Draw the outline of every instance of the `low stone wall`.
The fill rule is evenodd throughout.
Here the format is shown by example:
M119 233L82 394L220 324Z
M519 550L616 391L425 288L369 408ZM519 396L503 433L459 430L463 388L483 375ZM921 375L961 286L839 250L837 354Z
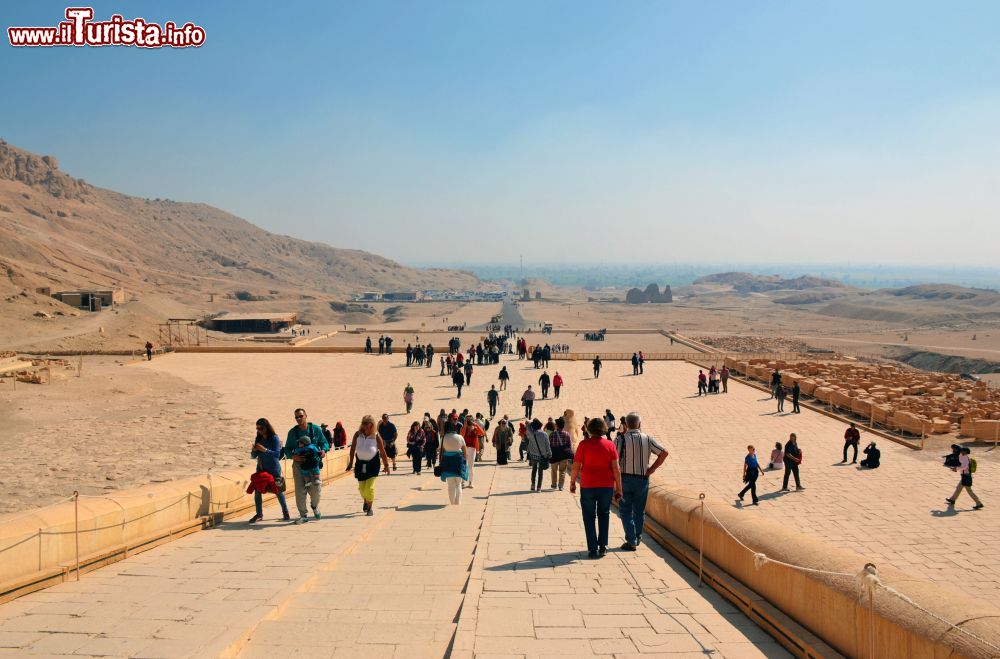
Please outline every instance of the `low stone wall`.
M744 544L771 559L827 572L858 574L867 562L861 555L831 546L776 523L716 504L704 519L704 556L845 656L869 657L871 627L867 602L854 578L805 571L772 562L755 568L754 555L725 531L723 525ZM935 614L1000 647L1000 609L889 567L878 568L879 579L934 615L926 613L892 594L876 588L874 603L875 656L920 659L963 656L977 659L998 656L990 647L936 619ZM646 515L695 548L701 546L702 520L696 493L667 489L663 483L653 482L650 489Z
M253 508L253 495L245 493L253 467L248 466L245 470L206 473L206 475L112 493L98 497L80 496L78 510L72 500L41 508L26 515L8 515L0 518L0 602L10 599L73 577L79 541L79 554L82 571L95 569L179 536L211 526L229 515L245 513ZM323 478L327 481L345 475L349 450L331 452L324 461ZM290 463L286 463L287 495L294 496L294 484L290 474Z

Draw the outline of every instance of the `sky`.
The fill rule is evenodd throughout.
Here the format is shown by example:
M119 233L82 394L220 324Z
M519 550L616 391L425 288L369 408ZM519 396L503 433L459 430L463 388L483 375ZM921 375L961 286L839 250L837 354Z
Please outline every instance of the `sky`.
M1000 2L714 1L501 1L159 2L92 2L97 20L116 13L153 22L197 23L207 31L204 47L187 49L89 48L11 48L4 33L0 54L0 138L30 151L58 156L61 169L96 185L139 196L209 203L275 232L373 252L408 263L525 262L747 262L995 265L1000 177ZM66 4L0 0L2 27L58 24Z

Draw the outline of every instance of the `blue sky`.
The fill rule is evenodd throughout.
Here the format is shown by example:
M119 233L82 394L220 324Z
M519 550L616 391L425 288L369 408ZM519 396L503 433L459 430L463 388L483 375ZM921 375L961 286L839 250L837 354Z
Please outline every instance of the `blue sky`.
M136 195L208 202L272 231L373 251L407 262L447 262L449 251L461 262L562 261L806 262L993 264L1000 169L1000 49L997 45L998 3L860 2L380 2L319 3L207 2L94 2L95 15L202 24L208 40L200 49L68 48L0 50L0 77L12 102L0 102L0 136L30 151L58 155L62 169L101 186ZM40 1L3 3L3 25L56 25L66 5Z

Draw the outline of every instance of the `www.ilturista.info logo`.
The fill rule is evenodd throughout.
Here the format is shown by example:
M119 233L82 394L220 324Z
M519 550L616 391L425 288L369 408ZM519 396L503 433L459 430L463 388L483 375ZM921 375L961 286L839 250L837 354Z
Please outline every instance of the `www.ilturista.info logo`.
M94 11L89 7L70 7L65 10L66 20L53 27L9 27L7 31L10 44L16 47L93 46L133 46L145 48L171 48L198 47L204 44L206 36L205 29L190 22L178 27L173 21L161 25L138 18L127 20L116 14L107 21L93 21Z

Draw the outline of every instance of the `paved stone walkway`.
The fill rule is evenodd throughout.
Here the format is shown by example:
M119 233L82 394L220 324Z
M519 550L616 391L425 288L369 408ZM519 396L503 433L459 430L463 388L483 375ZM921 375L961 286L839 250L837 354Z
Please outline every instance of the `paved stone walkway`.
M684 362L647 362L643 376L632 377L630 363L606 361L599 381L593 379L589 362L552 361L548 373L560 372L567 381L560 399L536 400L534 414L543 420L574 408L578 417L602 415L609 406L618 417L637 409L644 417L643 427L667 445L672 455L657 476L672 484L708 494L712 506L734 506L746 444L753 443L765 461L775 441L785 442L790 432L797 432L805 457L801 471L806 491L780 494L781 472L770 472L758 482L763 497L760 507L743 509L746 515L766 517L838 546L856 551L878 565L888 564L1000 606L1000 453L981 447L973 450L980 463L974 486L987 508L972 512L970 499L964 493L955 509L949 509L943 500L953 492L959 476L942 466L941 450L916 451L877 437L884 465L876 471L857 471L856 466L840 465L845 423L815 412L775 414L776 404L763 392L733 381L727 395L696 396L697 367ZM486 391L496 380L497 366L479 366L460 400L438 369L405 368L404 355L377 357L361 355L206 355L180 354L140 366L168 372L222 392L221 405L234 416L247 419L245 432L252 437L254 418L267 415L282 430L292 424L291 409L305 405L315 422L341 420L352 430L363 413L391 412L401 433L425 412L456 408L486 411ZM517 402L528 383L536 389L539 372L528 362L504 357L511 379L508 390L502 393L499 412L518 419L523 413ZM402 415L402 389L409 381L418 391L413 414ZM268 388L242 376L251 358L255 371L268 373ZM872 437L862 432L862 448Z
M462 507L446 506L443 485L432 477L397 474L378 480L375 517L362 516L354 479L343 478L324 488L324 519L296 527L275 521L276 507L266 508L268 520L252 528L239 520L186 537L66 583L0 606L0 654L57 656L210 657L227 650L243 657L424 657L657 656L743 657L788 656L776 643L709 589L696 589L694 576L660 549L644 547L634 554L613 553L599 561L586 560L576 498L565 492L526 493L528 470L521 464L479 466L475 490L466 490ZM622 543L620 527L612 518L612 546Z

